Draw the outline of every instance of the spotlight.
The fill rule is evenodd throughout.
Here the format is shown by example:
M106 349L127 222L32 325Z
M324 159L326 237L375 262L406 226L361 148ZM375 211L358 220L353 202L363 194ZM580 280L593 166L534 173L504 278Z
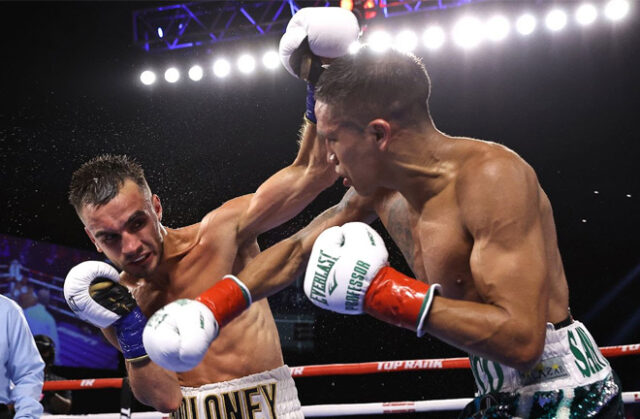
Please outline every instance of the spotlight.
M473 48L480 44L483 38L483 28L481 23L477 18L471 17L464 17L456 23L453 29L453 36L455 43L464 48Z
M493 16L487 23L486 32L489 39L493 41L500 41L506 38L510 30L510 25L508 20L503 16Z
M537 24L536 20L534 16L530 14L523 14L516 22L516 28L519 33L526 36L532 33L535 29Z
M388 32L383 31L376 31L370 35L369 39L369 44L372 50L379 52L383 52L387 50L391 47L392 43L391 37Z
M280 61L278 52L271 50L270 50L263 55L262 60L264 66L269 69L275 69L279 67L280 65Z
M558 9L554 9L548 13L545 19L545 23L548 29L552 31L558 31L562 29L566 26L567 22L567 16L565 12Z
M140 78L141 82L145 85L150 85L156 82L156 74L152 71L148 70L141 72Z
M213 71L216 77L223 78L229 75L231 68L230 64L227 60L223 59L219 59L217 60L216 60L213 66Z
M359 51L362 46L362 44L358 41L354 41L349 45L348 50L350 54L355 54Z
M410 30L404 30L396 36L395 43L395 48L401 51L410 52L414 51L417 45L418 41L416 34Z
M426 29L422 37L424 45L429 49L434 50L439 48L443 45L445 40L445 36L444 32L441 27L437 26L433 26Z
M189 78L194 81L198 81L202 79L203 77L203 71L202 67L198 65L194 65L189 69L188 74Z
M605 9L605 14L607 18L613 21L619 20L625 17L628 13L630 8L630 3L626 0L611 0L606 4Z
M170 67L165 71L164 76L165 80L170 83L174 83L178 81L180 77L180 74L177 68L173 67Z
M576 11L575 17L578 22L582 25L588 25L594 22L597 16L597 11L595 7L591 4L582 4Z
M253 57L247 54L244 54L239 57L237 62L238 68L242 73L247 74L251 73L255 68L255 61Z
M159 38L163 38L164 34L162 27L158 27L157 29L157 33L159 37Z

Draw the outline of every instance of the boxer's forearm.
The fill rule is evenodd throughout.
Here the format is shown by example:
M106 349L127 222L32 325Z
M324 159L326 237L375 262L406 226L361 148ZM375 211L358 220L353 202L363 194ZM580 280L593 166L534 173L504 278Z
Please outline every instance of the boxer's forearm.
M511 315L504 309L494 305L474 302L435 297L425 324L424 330L431 335L440 339L466 352L472 353L523 371L528 370L537 360L543 349L545 327L534 327L529 324L525 324L524 317Z
M337 178L333 167L328 163L326 149L323 142L317 140L315 125L306 121L302 128L299 150L295 160L292 164L280 170L274 174L261 185L253 195L248 207L239 224L239 231L257 235L284 223L298 214L322 191L333 184Z
M132 391L137 400L146 405L151 406L162 412L170 412L174 410L179 406L182 397L178 380L175 373L164 369L147 358L136 362L124 362L127 368L129 381ZM120 349L115 333L112 327L102 329L104 335L111 344L118 349Z
M319 216L301 231L258 254L237 276L250 290L253 301L272 295L294 282L303 272L314 241L321 232L332 225L331 220L338 208L332 207Z
M179 382L175 373L162 368L148 359L134 363L130 362L126 362L130 387L137 400L144 404L152 407L161 412L166 413L174 411L179 407L182 399Z
M274 294L281 290L296 280L301 273L304 267L308 253L302 246L302 242L294 237L282 241L268 249L262 252L247 265L237 276L249 289L253 300L256 301Z
M357 207L349 207L349 203L354 194L348 192L340 203L326 210L315 218L311 223L294 235L280 242L257 255L237 276L249 289L254 301L271 295L286 287L302 275L315 240L327 228L358 219L366 219L370 221L371 217L366 215Z

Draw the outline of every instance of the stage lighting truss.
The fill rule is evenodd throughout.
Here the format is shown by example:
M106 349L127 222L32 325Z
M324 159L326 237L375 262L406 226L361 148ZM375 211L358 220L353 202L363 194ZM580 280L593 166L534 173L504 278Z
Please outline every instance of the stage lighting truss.
M390 48L419 53L434 53L442 47L449 45L469 50L491 43L496 43L508 38L529 36L545 29L552 33L559 32L569 27L585 27L599 20L618 21L627 16L631 9L630 0L595 1L550 3L548 7L542 7L519 14L505 15L497 14L481 18L473 16L471 8L456 21L452 21L448 26L440 24L427 24L420 28L401 27L395 32L387 31L383 25L371 25L361 38L349 48L349 53L356 53L363 44L369 45L373 50L382 53ZM209 79L224 79L230 76L246 76L254 73L279 71L283 68L279 61L276 42L264 51L250 51L240 54L217 56L207 58L208 62L182 68L176 67L160 69L145 68L139 75L140 83L150 86L163 79L169 83L177 83L182 81L181 73L186 73L193 82ZM253 31L264 33L277 30L283 31L289 19L300 8L294 0L266 2L226 2L218 12L217 22L225 12L234 16L241 14L249 21ZM196 22L202 29L204 10L196 13L190 8L200 7L201 3L165 6L152 10L181 10L184 21L174 20L175 29L170 24L161 31L157 30L158 21L150 26L157 37L156 44L162 42L169 49L169 43L177 48L186 40L173 34L176 28L186 33L185 27ZM216 41L241 38L238 31L225 31L231 27L232 17L226 17L225 30L208 32L210 38ZM387 5L386 17L401 13L391 8L401 2L407 8L410 2L374 0L376 7ZM452 7L455 3L441 0L437 1L414 2L414 8L427 6L421 4L439 3L443 8ZM257 21L246 10L256 11L262 3L270 3ZM147 39L145 49L150 50L153 43ZM455 4L471 3L471 0L458 0ZM315 6L329 4L328 2L314 1ZM268 18L272 20L270 24L261 23Z
M190 48L227 41L260 37L266 35L283 33L291 17L302 7L325 7L338 5L339 1L313 0L232 1L207 0L203 1L165 5L133 11L133 43L146 51L153 52ZM361 16L362 20L372 19L378 17L392 17L429 11L449 9L476 3L486 2L490 0L356 0L351 3L355 13Z

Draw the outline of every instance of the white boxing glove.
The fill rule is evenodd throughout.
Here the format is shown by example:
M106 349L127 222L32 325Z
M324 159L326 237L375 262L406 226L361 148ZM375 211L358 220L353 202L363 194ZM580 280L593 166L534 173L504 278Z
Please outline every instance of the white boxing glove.
M296 77L315 82L318 78L302 74L300 70L302 54L309 52L317 57L330 58L336 58L347 54L350 46L353 42L357 41L360 30L357 20L354 14L345 9L337 7L307 7L301 9L292 17L280 42L279 47L280 58L286 70Z
M103 278L117 284L120 278L117 270L112 266L104 262L96 261L87 261L79 264L72 268L67 275L64 285L64 296L69 306L81 319L101 328L107 328L122 316L115 312L106 308L94 300L90 294L90 288L95 279Z
M179 299L165 306L153 314L147 323L143 333L143 342L149 356L155 363L168 370L179 372L189 371L198 365L203 358L213 340L217 337L219 329L218 323L210 309L199 301L187 299Z
M377 232L365 223L353 222L339 227L332 227L324 231L315 241L306 271L304 282L304 290L306 295L316 306L343 314L362 314L365 295L372 281L380 269L387 266L388 252L382 239Z
M374 230L364 223L352 222L340 227L332 227L321 234L314 244L304 281L304 289L307 296L314 304L322 308L344 314L360 314L364 312L382 321L401 327L416 331L419 338L425 333L428 315L433 302L440 290L440 284L429 284L409 277L387 265L388 253L382 239Z
M82 319L98 327L103 328L113 326L121 349L125 358L130 361L135 361L147 358L142 341L142 332L147 320L127 288L119 283L119 272L109 264L98 261L86 261L77 265L70 270L65 280L64 287L64 296L70 308Z

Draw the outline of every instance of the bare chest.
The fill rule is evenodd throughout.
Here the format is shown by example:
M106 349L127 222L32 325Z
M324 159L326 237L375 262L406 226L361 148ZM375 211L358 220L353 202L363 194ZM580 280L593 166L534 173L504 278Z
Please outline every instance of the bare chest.
M242 254L227 254L222 250L203 249L200 245L183 255L172 259L167 265L166 280L155 282L141 280L133 293L139 305L144 313L149 316L168 303L183 298L193 299L212 286L225 275L233 272L237 269L236 265L242 265L245 260Z
M398 192L387 199L376 209L381 220L418 279L428 283L440 283L443 288L443 295L453 298L469 298L474 292L469 263L472 245L472 239L463 227L454 198L444 193L431 199L419 210L413 209Z

